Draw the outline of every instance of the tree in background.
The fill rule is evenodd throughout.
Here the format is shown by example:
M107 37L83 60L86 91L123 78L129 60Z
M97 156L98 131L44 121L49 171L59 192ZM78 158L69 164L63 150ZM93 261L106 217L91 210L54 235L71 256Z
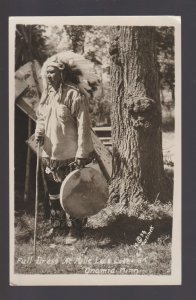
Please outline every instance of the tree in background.
M172 100L174 103L175 97L174 92L175 84L175 80L174 59L174 27L156 27L156 37L155 35L156 41L157 57L159 65L159 72L161 89L163 90L163 89L167 88L172 91L171 92L172 96L171 102Z
M72 50L77 53L84 54L84 44L86 32L92 27L90 26L84 26L78 25L80 26L74 25L66 25L64 27L72 43Z
M46 26L34 25L22 25L18 24L17 26L16 24L16 31L15 46L16 50L15 53L15 69L17 70L18 68L26 63L31 60L34 59L38 60L41 64L45 61L47 57L46 50L46 36L44 35L46 28Z
M86 34L85 41L85 45L84 49L85 57L93 62L95 67L95 72L99 75L100 81L99 87L94 93L92 101L90 107L92 111L91 114L91 118L97 126L105 126L103 125L109 126L110 124L111 95L110 76L110 71L109 48L109 27L97 26L96 27L92 26Z
M174 118L175 93L175 79L174 48L174 27L156 27L156 35L155 35L157 54L157 58L159 66L160 90L162 109L162 127L163 131L174 131L174 127L175 123Z
M110 188L110 199L112 204L117 206L119 212L123 211L128 214L134 208L134 204L146 202L153 203L157 198L166 201L164 191L164 176L162 146L161 117L161 111L157 62L155 42L155 29L152 27L111 27L110 44L111 67L112 103L112 112L111 116L112 128L113 158L113 175Z

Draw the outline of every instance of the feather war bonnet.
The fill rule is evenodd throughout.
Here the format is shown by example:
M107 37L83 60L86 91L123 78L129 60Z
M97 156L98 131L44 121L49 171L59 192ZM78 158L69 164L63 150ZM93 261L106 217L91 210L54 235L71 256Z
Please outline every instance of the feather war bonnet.
M44 63L41 72L43 87L43 91L40 103L44 103L47 97L48 91L47 68L49 66L54 66L56 67L63 72L64 69L68 66L72 73L76 75L78 79L77 85L80 90L80 91L88 97L89 97L88 91L90 91L92 85L98 85L99 83L99 78L95 71L93 63L86 59L83 55L74 53L75 52L69 51L65 51L54 55L48 58Z

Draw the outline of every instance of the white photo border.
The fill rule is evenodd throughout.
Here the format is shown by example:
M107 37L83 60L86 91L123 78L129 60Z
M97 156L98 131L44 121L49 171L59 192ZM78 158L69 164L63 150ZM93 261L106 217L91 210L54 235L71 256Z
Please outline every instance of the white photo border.
M182 188L181 175L181 17L179 16L76 16L54 17L24 17L9 17L9 169L9 203L10 207L9 211L10 217L9 227L10 265L10 286L19 286L102 286L107 285L111 286L124 285L181 285L181 258L182 252L181 237L182 233L181 210L181 186ZM14 76L15 72L14 68L15 64L15 29L17 24L21 24L64 25L77 25L112 26L175 26L175 97L177 100L175 106L175 148L174 171L174 186L173 209L172 244L172 262L171 275L102 275L76 274L66 275L68 274L58 275L52 274L46 275L34 274L36 275L22 274L14 274L14 251L15 247L14 242L14 129L15 95L15 80Z

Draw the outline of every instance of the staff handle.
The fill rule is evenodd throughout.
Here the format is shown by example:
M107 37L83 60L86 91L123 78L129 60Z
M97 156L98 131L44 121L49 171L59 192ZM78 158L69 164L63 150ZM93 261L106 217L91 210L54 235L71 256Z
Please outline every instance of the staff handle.
M39 157L40 149L40 142L38 142L37 151L37 156L36 173L36 187L35 204L35 212L34 229L34 257L36 260L36 247L37 231L37 223L38 207L38 194L39 178L39 165L40 161Z

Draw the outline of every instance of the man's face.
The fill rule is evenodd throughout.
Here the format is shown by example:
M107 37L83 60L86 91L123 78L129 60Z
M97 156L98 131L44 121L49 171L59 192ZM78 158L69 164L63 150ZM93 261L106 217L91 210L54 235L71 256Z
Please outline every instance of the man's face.
M47 76L48 80L51 85L55 86L60 84L61 77L60 70L57 68L53 66L51 66L47 68Z

